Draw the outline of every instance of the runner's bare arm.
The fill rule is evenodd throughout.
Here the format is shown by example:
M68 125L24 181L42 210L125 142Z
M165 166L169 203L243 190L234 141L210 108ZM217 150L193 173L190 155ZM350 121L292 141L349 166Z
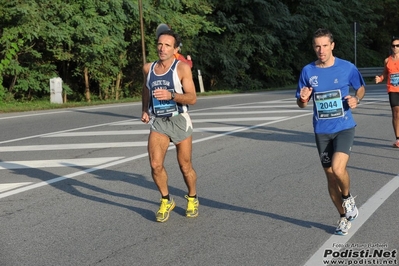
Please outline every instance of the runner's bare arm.
M179 63L177 66L178 75L181 81L183 87L184 93L185 94L181 94L175 93L175 101L181 103L181 104L185 104L194 105L196 102L197 97L196 96L196 90L192 75L191 69L189 65L187 64L183 64Z
M149 72L150 66L152 64L148 63L143 66L143 77L144 77L142 89L142 112L141 121L145 123L148 123L150 119L148 112L149 102L149 93L148 89L146 85L147 80L147 76Z
M375 76L375 80L376 84L382 82L388 75L387 65L388 61L389 58L386 58L384 62L384 69L382 75L378 76L379 75Z
M362 86L357 90L356 91L355 95L359 100L360 102L361 98L362 100L365 94L365 88L366 87Z

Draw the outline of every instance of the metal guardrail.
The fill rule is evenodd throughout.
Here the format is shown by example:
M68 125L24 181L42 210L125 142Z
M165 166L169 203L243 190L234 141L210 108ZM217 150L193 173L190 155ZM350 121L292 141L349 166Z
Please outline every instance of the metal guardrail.
M381 75L384 69L384 67L369 67L365 68L358 68L363 77L374 77L378 75Z

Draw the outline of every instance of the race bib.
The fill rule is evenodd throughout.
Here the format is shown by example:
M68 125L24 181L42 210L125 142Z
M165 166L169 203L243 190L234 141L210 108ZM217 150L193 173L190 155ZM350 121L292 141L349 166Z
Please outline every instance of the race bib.
M161 116L166 117L173 116L177 114L178 114L178 108L175 101L173 100L158 100L154 97L152 97L153 111L156 117ZM174 90L168 90L171 92Z
M392 86L399 86L399 74L397 73L395 74L391 74L390 77L390 82Z
M344 116L343 101L342 103L341 92L340 90L333 90L331 91L315 93L314 94L314 100L317 112L317 115L319 119L328 119L333 118L340 117Z

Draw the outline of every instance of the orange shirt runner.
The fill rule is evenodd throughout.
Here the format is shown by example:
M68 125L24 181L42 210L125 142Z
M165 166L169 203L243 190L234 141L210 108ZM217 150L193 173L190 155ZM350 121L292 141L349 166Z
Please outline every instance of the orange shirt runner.
M387 73L387 91L388 93L393 92L399 92L399 60L394 61L391 56L390 56L387 61L386 67Z

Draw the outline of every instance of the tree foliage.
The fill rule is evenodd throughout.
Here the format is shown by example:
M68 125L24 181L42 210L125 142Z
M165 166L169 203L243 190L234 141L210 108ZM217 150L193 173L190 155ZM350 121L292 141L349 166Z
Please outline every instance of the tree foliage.
M229 88L246 90L291 84L296 81L300 69L315 58L311 44L313 32L320 27L327 27L333 32L336 43L334 55L356 63L359 67L382 66L384 58L389 54L391 37L399 35L399 18L395 13L399 8L398 0L381 0L377 5L372 0L280 0L143 0L143 24L146 61L157 60L155 29L161 23L166 23L183 37L182 53L192 55L194 63L193 73L195 78L197 70L201 70L206 90ZM143 76L141 70L143 61L140 18L138 1L126 0L103 1L97 0L0 0L0 101L27 100L49 97L49 79L59 76L62 80L66 99L91 101L92 97L105 100L139 95ZM354 40L354 22L360 25Z

